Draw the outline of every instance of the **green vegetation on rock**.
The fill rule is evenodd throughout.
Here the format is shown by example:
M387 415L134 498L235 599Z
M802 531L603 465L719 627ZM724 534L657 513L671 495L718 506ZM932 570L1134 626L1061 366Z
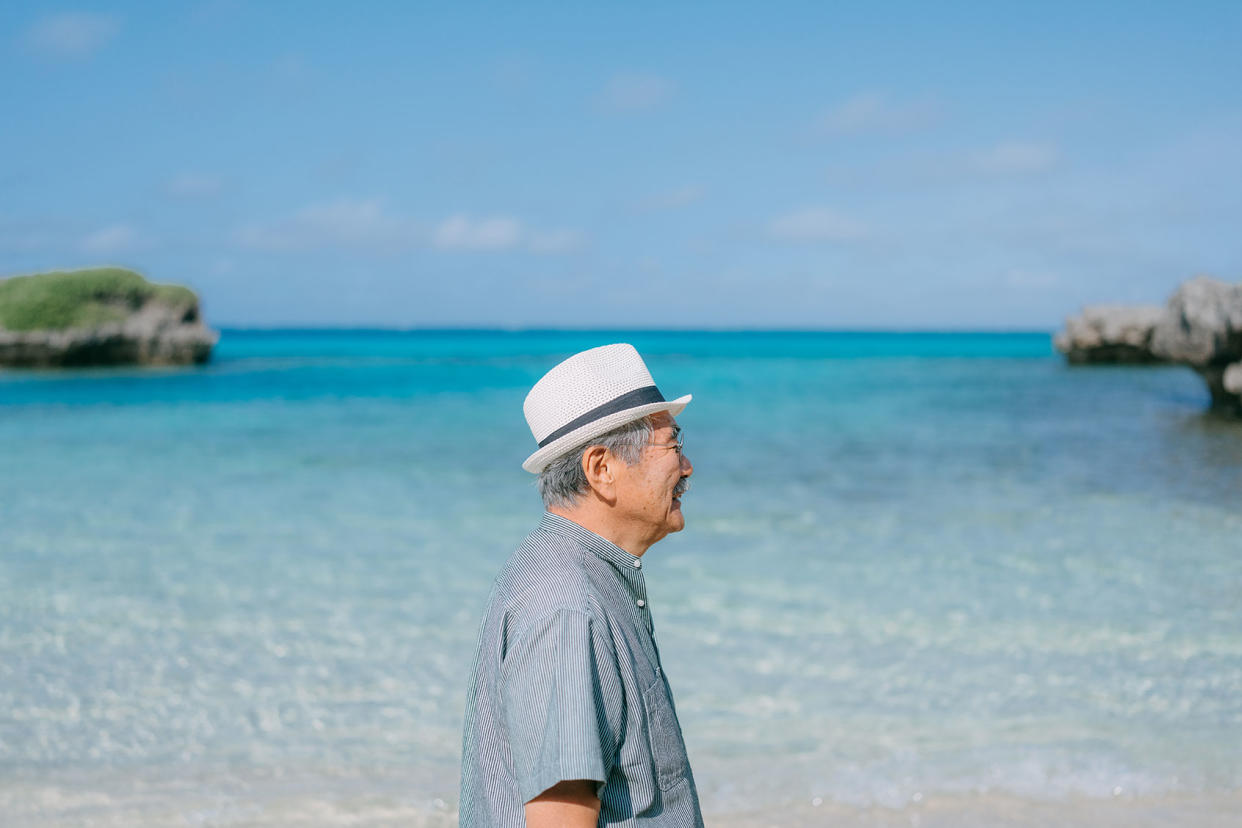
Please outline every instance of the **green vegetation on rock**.
M197 298L191 290L182 286L152 284L136 272L120 268L93 268L71 271L61 271L0 279L0 327L11 331L60 330L75 328L90 328L110 322L121 321L150 301L191 311L197 310Z

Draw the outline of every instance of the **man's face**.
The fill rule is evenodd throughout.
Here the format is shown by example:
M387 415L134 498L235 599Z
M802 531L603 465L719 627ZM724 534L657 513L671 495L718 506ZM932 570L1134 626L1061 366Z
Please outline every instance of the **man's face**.
M685 525L680 499L674 496L679 482L693 473L693 467L688 459L679 453L675 446L678 427L673 417L664 411L653 416L654 433L650 445L643 448L639 461L631 466L622 466L617 482L617 505L621 512L635 528L643 529L651 544L671 532L680 531Z

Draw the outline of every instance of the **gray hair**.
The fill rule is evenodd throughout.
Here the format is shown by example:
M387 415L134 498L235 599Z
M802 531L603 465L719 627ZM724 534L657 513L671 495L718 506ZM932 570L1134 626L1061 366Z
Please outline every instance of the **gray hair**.
M569 507L574 505L582 495L589 491L589 484L583 469L582 462L585 451L592 446L602 446L630 466L640 461L643 447L649 443L654 431L650 416L626 424L597 437L580 447L552 461L538 476L537 485L545 507Z

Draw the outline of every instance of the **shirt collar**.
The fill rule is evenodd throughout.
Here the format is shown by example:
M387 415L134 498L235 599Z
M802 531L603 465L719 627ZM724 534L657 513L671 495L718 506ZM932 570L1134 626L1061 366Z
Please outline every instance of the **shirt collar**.
M641 558L633 555L610 541L569 519L546 511L540 523L540 529L559 535L571 538L614 567L632 587L637 589L642 587Z

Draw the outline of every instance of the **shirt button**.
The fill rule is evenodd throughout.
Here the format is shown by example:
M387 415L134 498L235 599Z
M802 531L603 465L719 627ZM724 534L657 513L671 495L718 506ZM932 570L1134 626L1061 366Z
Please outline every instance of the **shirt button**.
M640 562L642 561L637 559L633 561L633 566L637 569L641 569L642 563Z
M640 609L641 608L645 607L646 602L642 599L638 599L637 601L637 605Z

